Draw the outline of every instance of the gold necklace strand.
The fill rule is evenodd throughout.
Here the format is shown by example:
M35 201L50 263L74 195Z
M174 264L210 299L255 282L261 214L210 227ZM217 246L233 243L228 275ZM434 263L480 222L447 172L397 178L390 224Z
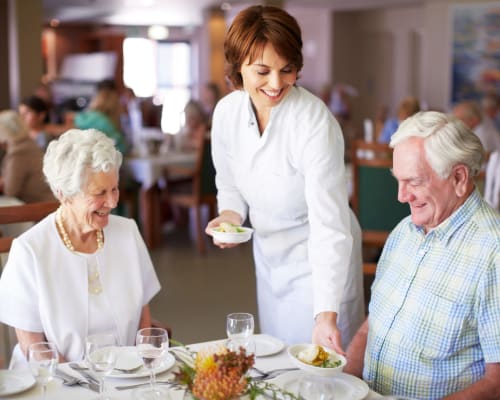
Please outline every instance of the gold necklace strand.
M100 275L97 267L89 268L88 275L88 289L91 294L99 295L103 291L102 286L100 280ZM62 215L62 210L60 206L56 213L56 223L65 245L70 251L74 252L75 250L73 245L64 227L64 219ZM96 232L97 247L99 249L103 247L103 233L101 229Z
M56 213L56 223L65 245L70 251L75 252L75 249L65 229L64 224L64 219L62 215L62 207L59 207ZM96 231L96 235L97 249L101 249L103 246L103 234L102 229Z

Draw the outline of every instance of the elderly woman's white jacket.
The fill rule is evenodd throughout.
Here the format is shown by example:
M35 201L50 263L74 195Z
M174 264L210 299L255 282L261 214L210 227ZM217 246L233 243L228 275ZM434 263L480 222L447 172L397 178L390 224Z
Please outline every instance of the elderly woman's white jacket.
M0 321L14 327L33 332L43 332L48 340L55 343L60 353L68 360L81 360L84 354L86 336L89 331L89 306L88 275L86 258L74 253L66 248L56 229L54 212L18 238L13 243L5 269L0 280ZM100 296L105 296L110 308L106 313L111 313L117 332L119 345L133 345L139 324L142 307L147 304L161 288L147 250L137 228L135 221L117 216L110 216L108 225L104 230L104 245L96 254L103 290Z

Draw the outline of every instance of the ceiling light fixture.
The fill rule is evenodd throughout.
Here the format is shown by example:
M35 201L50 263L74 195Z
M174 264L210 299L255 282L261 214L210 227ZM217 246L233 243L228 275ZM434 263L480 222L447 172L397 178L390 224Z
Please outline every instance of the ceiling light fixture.
M157 40L164 40L168 38L169 32L167 27L160 25L153 25L148 28L148 36L150 39Z

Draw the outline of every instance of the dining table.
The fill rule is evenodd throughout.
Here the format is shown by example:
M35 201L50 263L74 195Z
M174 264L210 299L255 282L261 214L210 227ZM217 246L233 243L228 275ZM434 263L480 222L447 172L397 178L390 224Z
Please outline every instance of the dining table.
M47 386L46 400L87 400L96 398L96 392L82 386L65 386L59 378L55 377ZM257 340L257 352L254 367L261 371L269 371L284 368L291 368L295 366L287 352L287 346L283 344L259 356L259 345ZM332 379L335 388L335 379L341 379L343 385L352 383L353 390L335 396L335 400L370 400L383 399L381 395L368 388L366 384L358 378L340 372L340 374L326 379ZM134 385L148 382L148 377L130 378L125 377L118 378L106 378L107 393L112 399L136 400L135 395L136 389L132 388L118 391L117 387ZM288 385L291 383L296 384L298 379L307 374L301 370L284 371L268 381L285 390L293 392ZM19 393L2 397L1 387L2 383L0 378L0 398L8 400L39 400L41 387L37 384ZM173 379L173 372L177 370L179 365L178 356L174 359L170 353L186 351L182 348L175 347L170 349L168 357L173 361L166 366L166 370L157 374L157 381L160 382ZM185 347L192 351L217 349L224 345L225 340L217 340L207 342L192 344ZM176 400L183 400L184 390L176 389L168 385L160 385L167 391L168 395L165 399ZM267 335L255 335L259 340L264 342L266 346L270 343L274 346L281 341ZM76 377L81 377L78 372L73 371L67 363L58 365L62 370ZM28 375L28 371L19 371L19 374L24 373Z
M164 172L167 167L174 166L180 166L186 168L194 167L196 160L196 153L193 151L182 151L173 149L169 149L168 151L155 154L141 153L125 157L122 167L124 173L140 183L139 208L139 217L143 236L146 244L149 249L153 249L159 245L161 241L160 228L160 222L161 218L160 211L160 190L159 185L164 177Z

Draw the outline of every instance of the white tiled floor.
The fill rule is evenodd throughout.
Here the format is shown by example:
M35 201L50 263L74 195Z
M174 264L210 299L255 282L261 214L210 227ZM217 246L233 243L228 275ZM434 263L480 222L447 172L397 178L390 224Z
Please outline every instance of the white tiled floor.
M225 316L231 312L251 312L256 318L256 332L258 332L257 304L256 303L254 267L250 242L231 249L222 250L210 244L206 255L200 256L191 242L187 230L177 230L164 235L161 247L150 252L163 290L151 301L152 316L173 328L173 338L184 343L191 343L222 338L226 337L225 328Z

